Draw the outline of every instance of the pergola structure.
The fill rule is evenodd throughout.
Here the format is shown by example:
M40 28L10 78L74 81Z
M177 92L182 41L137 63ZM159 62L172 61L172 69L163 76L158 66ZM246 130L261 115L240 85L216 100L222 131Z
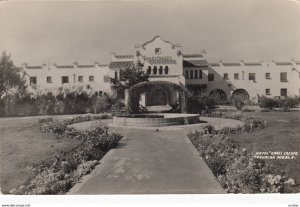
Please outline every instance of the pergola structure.
M187 97L191 95L188 89L184 86L178 85L174 83L165 81L146 81L137 84L131 87L126 93L125 101L128 109L128 112L133 113L140 113L140 104L146 106L166 105L173 106L179 106L182 113L186 113L186 107Z

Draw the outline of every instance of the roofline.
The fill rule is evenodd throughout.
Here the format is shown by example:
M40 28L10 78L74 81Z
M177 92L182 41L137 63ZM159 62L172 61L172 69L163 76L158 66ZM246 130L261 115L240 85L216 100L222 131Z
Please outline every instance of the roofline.
M140 45L136 47L143 47L143 48L148 44L152 42L157 38L159 38L165 42L172 45L172 46L176 47L180 47L180 45L176 44L174 44L168 41L163 39L160 35L158 35L154 36L151 40L145 42L141 45Z

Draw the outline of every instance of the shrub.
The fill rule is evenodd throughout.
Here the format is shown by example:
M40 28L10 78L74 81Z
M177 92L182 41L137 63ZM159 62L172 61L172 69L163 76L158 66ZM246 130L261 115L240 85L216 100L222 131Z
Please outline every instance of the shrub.
M94 113L102 113L107 112L111 110L112 110L113 105L116 109L119 106L121 109L121 104L117 98L105 95L103 96L99 96L95 97L93 101L93 105Z
M72 128L69 127L69 125L77 123L89 121L94 120L98 120L112 118L110 114L107 114L103 113L105 114L93 115L75 116L75 117L67 119L61 121L57 120L52 120L54 119L50 117L48 118L38 120L39 123L45 123L45 124L41 126L41 130L46 133L51 133L59 137L65 133L72 134ZM66 132L67 128L69 130Z
M189 113L203 113L204 110L206 113L210 113L212 110L216 108L217 102L215 98L213 97L208 96L205 96L201 97L189 97L187 100L187 108Z
M43 118L38 120L38 123L44 123L53 122L53 118L51 117L46 117L48 118Z
M212 134L215 130L215 128L213 126L209 125L208 125L203 128L206 135L207 134Z
M31 167L36 174L32 179L28 180L26 184L21 188L18 189L13 193L18 194L64 194L84 175L90 172L95 167L106 152L117 146L122 137L122 136L116 133L109 133L106 126L99 125L87 131L78 131L73 128L68 127L68 124L73 123L84 118L81 117L60 121L61 122L53 121L47 123L49 131L49 133L58 133L64 136L69 136L78 138L82 140L80 144L79 144L68 152L60 152L54 155L50 160ZM92 116L86 116L90 118Z
M237 110L241 111L245 105L244 99L242 97L238 96L237 96L233 98L233 103Z
M300 102L299 97L295 96L296 97L288 97L284 99L277 99L264 97L260 98L259 105L260 107L270 111L274 110L276 108L281 108L281 111L290 111L290 108L296 107Z
M277 170L266 164L263 160L259 160L252 157L252 155L248 153L246 149L240 149L239 145L234 140L230 138L230 129L225 129L223 130L229 133L223 133L219 131L209 134L198 132L188 134L188 136L210 168L215 176L216 176L227 193L275 193L292 192L296 193L298 188L295 184L294 180L284 176L285 172Z

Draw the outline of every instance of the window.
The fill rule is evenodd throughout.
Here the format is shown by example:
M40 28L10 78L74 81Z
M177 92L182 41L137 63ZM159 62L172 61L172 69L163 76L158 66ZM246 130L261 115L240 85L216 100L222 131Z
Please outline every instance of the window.
M249 73L249 80L255 81L255 73Z
M235 80L239 80L239 73L234 73L234 78Z
M94 82L94 76L89 76L89 82Z
M265 73L265 79L271 79L270 73Z
M78 76L78 82L83 82L83 76Z
M282 88L280 92L280 95L286 97L287 97L287 88Z
M69 83L69 77L67 76L62 76L62 84Z
M122 68L119 72L119 75L120 79L121 79L123 75L123 71Z
M230 79L228 77L228 73L224 73L223 79L226 80Z
M266 89L265 92L266 95L271 95L270 89Z
M154 66L153 73L155 76L157 73L157 66Z
M168 66L165 66L165 74L168 74L169 69Z
M208 81L214 81L214 74L210 73L212 74L208 74Z
M159 74L162 75L163 73L163 67L161 65L159 68Z
M195 79L198 79L198 70L195 70Z
M194 71L192 70L190 70L190 79L193 79L193 75Z
M51 76L47 76L47 80L46 78L47 83L52 83L52 80Z
M104 82L109 82L111 80L109 76L105 75L104 78Z
M161 48L155 48L155 55L157 55L161 54Z
M186 77L184 78L189 79L189 70L186 70Z
M115 79L118 79L118 73L119 72L115 71Z
M280 81L283 82L287 82L287 73L286 72L282 72L281 74L280 72Z
M146 73L149 75L151 74L151 67L149 65Z
M30 77L30 85L36 85L37 83L37 77Z
M199 79L202 79L202 70L199 70Z

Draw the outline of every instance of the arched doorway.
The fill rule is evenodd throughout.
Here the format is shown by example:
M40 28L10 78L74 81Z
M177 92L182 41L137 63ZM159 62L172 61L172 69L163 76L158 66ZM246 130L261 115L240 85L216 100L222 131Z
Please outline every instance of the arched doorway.
M166 105L167 103L167 95L165 91L161 89L155 89L151 94L151 104L149 105Z
M187 96L191 96L191 94L186 87L169 82L165 81L146 81L137 84L133 86L128 90L127 94L126 103L128 112L133 113L139 113L140 109L140 101L145 100L145 106L155 106L159 105L161 106L166 105L173 106L179 106L175 107L182 112L186 112L186 104Z
M250 97L248 92L244 89L239 89L235 90L232 94L231 99L239 98L243 100L248 100Z
M227 100L227 96L225 92L223 90L219 89L215 89L210 92L210 96L214 97L215 98L220 101L224 101Z

